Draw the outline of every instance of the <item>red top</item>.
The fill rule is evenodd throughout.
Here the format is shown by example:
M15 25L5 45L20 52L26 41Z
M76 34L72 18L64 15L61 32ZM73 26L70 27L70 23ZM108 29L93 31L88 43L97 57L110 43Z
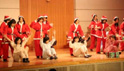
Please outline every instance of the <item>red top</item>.
M44 35L48 35L48 31L53 27L49 24L48 20L47 22L43 22L42 26L42 30L44 34Z
M103 24L101 22L97 24L97 27L101 27L97 30L96 35L96 37L101 38L106 38L106 33L105 29L109 26L107 23Z
M111 26L111 30L109 31L109 35L112 35L119 34L119 25L117 28L114 24Z
M0 32L1 30L0 35L0 40L2 40L2 35L5 30L5 28L7 25L7 23L3 22L2 23L0 27Z
M72 24L69 31L68 36L70 38L75 38L73 37L78 36L79 33L81 37L84 37L84 34L82 29L80 25L78 23L77 27L75 24ZM77 33L78 33L78 34L77 35Z

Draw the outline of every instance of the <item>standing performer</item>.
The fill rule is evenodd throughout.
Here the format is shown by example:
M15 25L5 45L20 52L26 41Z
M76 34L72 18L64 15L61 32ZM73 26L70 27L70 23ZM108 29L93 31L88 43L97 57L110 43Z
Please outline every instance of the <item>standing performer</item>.
M21 35L26 36L24 37L28 37L29 33L30 33L30 29L28 25L26 24L23 16L19 16L19 20L16 25L17 26L15 26L17 30L20 34Z
M38 59L40 56L42 59L42 48L40 46L40 40L42 33L41 35L42 31L42 28L43 16L39 15L37 21L36 20L31 23L30 27L34 29L35 31L34 41L35 45L35 53Z
M90 31L91 35L91 39L90 50L93 51L93 49L95 46L96 35L96 31L95 27L96 27L98 21L97 20L97 15L95 14L92 15L93 18L90 25L89 24L89 29L91 29L91 33Z
M109 25L107 23L107 17L106 16L102 16L100 24L99 22L96 28L97 30L96 34L97 40L96 52L97 54L101 54L100 50L101 40L103 43L103 51L105 47L106 35L106 31L105 30Z
M121 36L120 39L123 40L124 38L124 19L123 17L123 21L120 26L119 35ZM120 45L120 50L123 51L124 51L124 42L121 42Z
M114 21L111 26L111 30L109 32L109 36L115 35L119 34L119 19L116 15L114 18Z
M7 47L8 47L8 42L6 42L6 39L2 37L2 35L5 30L5 28L10 20L10 17L9 16L6 16L4 17L4 22L2 22L1 26L0 26L0 31L2 32L0 33L0 57L3 55L4 55L3 58L5 59L6 58L5 55L4 55L5 53L3 53L3 51L5 49L6 51ZM3 48L2 46L4 46ZM6 53L7 55L8 53ZM3 43L3 44L2 44ZM6 52L7 52L7 51ZM6 60L5 60L6 61Z
M47 36L49 35L49 31L53 26L53 24L50 24L47 19L48 19L48 16L46 15L43 16L44 18L42 29L44 35Z
M73 39L74 37L79 36L83 39L85 37L83 33L83 31L80 25L78 24L79 22L78 18L75 18L74 20L74 24L72 24L69 31L68 36L69 39ZM72 57L73 55L73 50L74 49L70 48L70 53Z
M16 28L15 29L16 21L13 19L11 20L10 21L7 26L6 25L4 32L5 30L4 34L12 41L14 41L16 37L24 38L23 37L23 36L19 34ZM7 61L8 53L9 52L7 52L10 44L6 46L4 46L3 51L4 58L3 56L3 58L5 62ZM13 49L10 45L11 49L11 50L13 54ZM8 40L7 42L9 43Z

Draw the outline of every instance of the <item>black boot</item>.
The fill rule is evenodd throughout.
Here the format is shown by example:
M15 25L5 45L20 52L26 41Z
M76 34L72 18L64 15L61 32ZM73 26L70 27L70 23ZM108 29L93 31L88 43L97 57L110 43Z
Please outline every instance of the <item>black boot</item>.
M51 55L50 60L54 59Z
M74 56L72 53L71 56Z
M36 57L39 59L39 56Z
M57 55L56 57L55 55L54 59L58 59Z
M89 56L85 55L84 58L89 58Z
M101 52L97 52L97 54L101 54Z
M3 62L7 62L7 59L3 59Z
M0 55L0 60L2 58Z
M41 58L43 58L42 55Z
M90 49L90 51L93 51L93 49Z
M30 63L28 62L30 62L28 57L27 59L26 57L26 62Z
M26 63L26 58L23 58L23 62Z

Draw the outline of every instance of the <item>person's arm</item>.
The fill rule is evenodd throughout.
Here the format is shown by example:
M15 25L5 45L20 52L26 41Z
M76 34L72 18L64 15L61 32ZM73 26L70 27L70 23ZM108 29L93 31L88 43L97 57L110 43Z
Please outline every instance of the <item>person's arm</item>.
M79 26L80 30L79 31L80 36L81 34L82 39L85 38L83 31L80 25Z
M56 33L54 29L52 40L51 39L50 44L53 45L53 43L54 43L56 39L55 40L55 35Z
M23 48L31 36L31 33L29 37L28 35L28 38L25 38L25 39L22 43Z
M40 44L40 45L43 49L44 44L43 41L43 33L41 33Z

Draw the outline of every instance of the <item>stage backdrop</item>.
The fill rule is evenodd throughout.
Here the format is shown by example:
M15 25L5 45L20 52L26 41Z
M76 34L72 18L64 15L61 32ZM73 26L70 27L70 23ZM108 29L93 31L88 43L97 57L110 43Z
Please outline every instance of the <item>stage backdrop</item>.
M42 14L47 14L48 16L48 21L51 23L53 23L53 28L49 31L52 32L54 30L56 30L56 32L57 46L54 48L63 48L67 45L66 38L66 32L68 32L70 25L71 24L73 23L74 15L74 0L20 0L20 15L24 16L25 19L27 24L30 25L31 22L35 20L38 16L39 14L44 15ZM30 30L33 32L33 36L32 37L28 43L28 46L29 44L31 49L34 46L33 43L34 30L32 29ZM52 34L51 32L50 34Z

